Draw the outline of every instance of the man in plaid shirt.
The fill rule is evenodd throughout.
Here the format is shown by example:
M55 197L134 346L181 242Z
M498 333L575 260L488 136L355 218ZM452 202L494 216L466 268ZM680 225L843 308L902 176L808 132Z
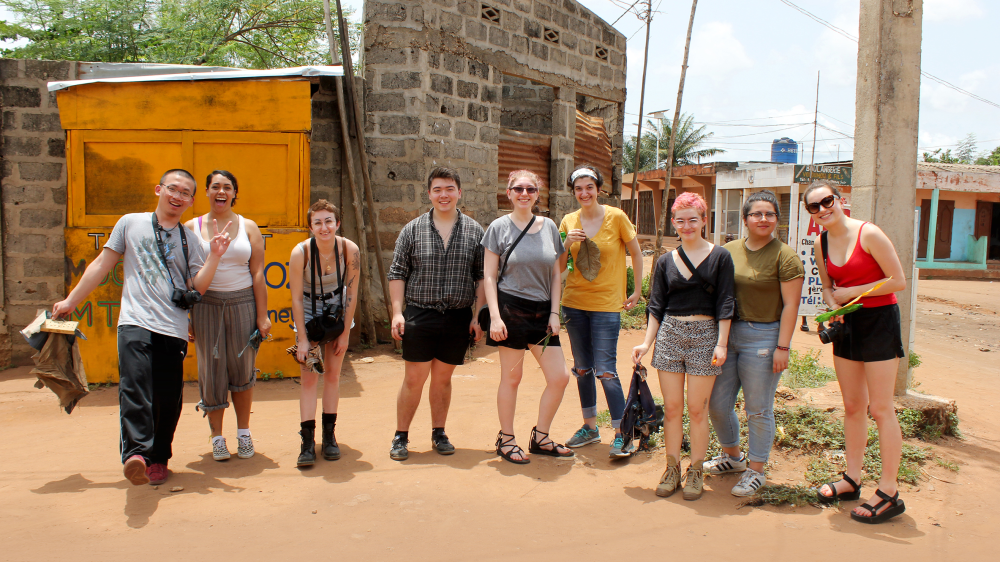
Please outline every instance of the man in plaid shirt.
M463 364L471 335L477 341L483 336L474 311L486 303L482 284L484 251L481 242L485 231L476 221L460 212L457 206L461 196L461 180L456 170L438 166L428 176L428 193L433 209L409 222L398 235L393 260L388 275L393 314L391 328L393 337L401 342L406 373L397 400L397 430L392 442L390 458L401 461L408 457L408 430L419 404L424 385L429 375L431 380L429 395L432 421L432 447L441 455L451 455L455 450L444 430L451 397L451 377L456 366Z

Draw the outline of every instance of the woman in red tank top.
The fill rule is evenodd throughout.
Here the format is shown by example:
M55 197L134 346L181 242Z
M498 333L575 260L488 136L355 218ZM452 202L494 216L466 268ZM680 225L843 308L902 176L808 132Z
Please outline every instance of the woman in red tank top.
M876 225L847 217L844 212L842 198L836 187L825 181L815 181L807 188L803 196L807 210L816 222L825 229L816 251L817 266L823 285L824 300L831 309L844 305L880 283L884 284L861 299L862 309L842 317L842 322L831 323L834 364L845 407L845 452L847 468L841 480L823 485L817 494L821 503L859 499L862 464L867 441L867 416L869 412L877 423L882 464L881 476L875 497L852 511L851 518L866 523L880 523L904 512L906 507L899 497L896 480L901 454L902 438L893 403L893 395L899 358L905 357L900 334L900 317L895 293L906 288L904 273L891 241Z

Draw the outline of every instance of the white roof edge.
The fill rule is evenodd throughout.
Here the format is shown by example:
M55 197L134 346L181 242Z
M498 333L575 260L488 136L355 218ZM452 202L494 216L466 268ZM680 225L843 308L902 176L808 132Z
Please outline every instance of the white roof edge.
M187 72L183 73L92 79L48 82L48 91L55 91L81 85L93 83L120 83L143 82L172 81L191 81L263 78L301 76L307 77L316 76L343 76L343 66L303 66L301 67L261 70L234 70L203 72Z

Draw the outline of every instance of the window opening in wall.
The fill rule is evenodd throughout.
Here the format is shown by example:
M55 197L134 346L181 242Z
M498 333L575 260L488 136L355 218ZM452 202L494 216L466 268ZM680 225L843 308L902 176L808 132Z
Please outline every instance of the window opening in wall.
M724 190L723 225L723 232L726 242L740 238L741 223L742 191L738 189Z
M545 26L543 36L545 41L556 44L559 44L559 32L556 30L546 27Z
M502 86L501 125L498 149L498 184L497 197L498 207L503 213L512 209L506 194L507 179L510 172L517 169L528 169L538 174L542 179L544 184L539 195L537 212L546 215L549 211L549 175L551 163L551 149L553 128L552 119L555 91L553 87L522 78L504 75Z
M577 94L576 99L576 117L574 151L574 162L594 164L606 179L602 190L607 197L616 198L621 194L620 178L617 182L614 178L615 165L614 160L615 148L612 139L620 138L621 125L619 119L619 103ZM619 155L622 149L618 146Z
M486 4L481 4L481 10L482 18L494 23L500 23L500 11L496 8L493 7Z
M607 48L600 46L596 46L594 56L599 59L607 61L609 56Z

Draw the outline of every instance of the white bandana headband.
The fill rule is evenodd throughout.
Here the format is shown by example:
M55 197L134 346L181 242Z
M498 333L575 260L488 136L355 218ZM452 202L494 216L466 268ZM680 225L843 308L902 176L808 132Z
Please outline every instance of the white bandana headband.
M590 177L597 181L598 181L598 177L594 171L588 168L581 168L572 173L570 181L574 182L581 177Z

